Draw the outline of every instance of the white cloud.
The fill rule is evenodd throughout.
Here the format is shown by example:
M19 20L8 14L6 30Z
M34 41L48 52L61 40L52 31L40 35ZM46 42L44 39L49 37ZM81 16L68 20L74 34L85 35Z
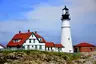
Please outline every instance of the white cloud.
M28 12L26 16L30 19L38 19L40 21L46 21L44 22L49 21L49 22L52 21L53 22L61 19L59 19L61 15L61 12L62 6L54 6L47 4L41 4L43 5L36 6L35 5L34 10Z
M64 6L64 4L67 5L65 3L61 5L55 6L57 5L47 4L40 4L33 7L35 9L33 10L28 12L26 16L27 16L29 20L30 19L33 20L31 19L36 19L41 23L46 24L44 25L49 24L51 25L52 23L55 24L53 23L58 24L58 22L62 21L60 20L61 16L61 12L63 11L61 11ZM95 0L78 0L80 1L75 0L71 1L69 0L65 0L64 2L68 2L66 3L70 2L70 6L69 4L68 6L70 10L70 13L72 18L78 20L82 20L78 18L84 16L86 17L84 18L88 20L84 21L86 24L86 22L89 23L87 22L92 23L96 23L96 22L92 21L88 21L91 19L89 18L87 18L87 14L90 16L88 17L94 18L90 15L93 11L95 15L96 14L96 10L95 5L96 7L96 2L93 1ZM60 1L62 2L64 1L62 0L59 0L59 2L60 4ZM74 22L78 22L76 21L73 21L72 19L73 24ZM82 23L82 21L78 21L80 23ZM57 0L55 1L57 1L56 4L58 1ZM79 19L76 19L77 18Z
M73 13L76 14L82 14L90 12L95 12L96 10L96 4L95 0L77 0L79 1L75 0L74 0L72 5L71 8Z
M0 31L13 31L21 29L25 29L23 30L30 28L28 29L33 28L38 28L38 27L42 29L46 29L44 26L50 27L47 29L51 29L53 27L55 28L58 24L58 22L60 26L61 19L60 21L61 17L62 8L65 6L63 6L64 4L56 6L55 5L51 5L47 3L41 3L41 4L33 6L32 5L33 9L34 10L29 11L24 13L26 18L29 20L22 22L24 21L14 20L8 20L4 22L0 22ZM78 0L80 1L75 0L73 1L71 1L71 5L68 5L69 9L70 7L70 12L71 16L75 18L76 17L79 15L83 15L89 12L95 12L96 14L95 10L96 11L95 5L96 7L96 2L93 1L95 0ZM64 0L58 0L62 2ZM67 0L64 1L67 2L65 1L69 2L70 0L67 1ZM6 29L7 28L9 29Z

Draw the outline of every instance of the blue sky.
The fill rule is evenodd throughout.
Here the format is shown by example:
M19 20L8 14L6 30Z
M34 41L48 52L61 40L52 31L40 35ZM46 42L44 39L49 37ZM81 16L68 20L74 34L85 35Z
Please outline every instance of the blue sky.
M52 41L56 43L60 43L61 27L61 15L62 9L66 4L70 11L71 22L70 20L71 25L71 29L72 35L73 44L76 44L82 42L86 42L90 43L95 44L96 40L96 22L96 1L94 0L78 0L80 1L74 0L0 0L0 43L6 45L16 33L21 30L23 32L27 32L28 28L29 29L32 31L38 31L38 33L44 37L47 41Z

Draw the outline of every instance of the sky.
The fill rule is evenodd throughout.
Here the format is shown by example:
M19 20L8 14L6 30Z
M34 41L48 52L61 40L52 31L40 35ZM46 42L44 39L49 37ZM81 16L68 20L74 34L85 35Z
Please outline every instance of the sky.
M20 31L23 32L27 32L27 30L29 30L33 32L36 31L42 36L43 36L46 41L51 41L55 43L60 43L61 35L61 18L62 10L66 4L67 8L69 8L70 17L71 17L70 23L71 27L71 32L73 45L83 42L87 42L96 45L96 0L64 0L0 0L0 44L6 45L12 38L14 35Z

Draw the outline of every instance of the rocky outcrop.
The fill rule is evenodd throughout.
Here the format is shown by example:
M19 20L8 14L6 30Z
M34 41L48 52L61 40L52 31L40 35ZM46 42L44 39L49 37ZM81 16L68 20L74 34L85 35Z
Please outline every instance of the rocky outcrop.
M96 52L92 52L88 53L90 52L86 53L88 52L85 52L81 53L80 59L74 60L74 62L73 60L74 64L96 64Z
M0 64L96 64L96 52L88 53L80 53L80 56L79 56L76 54L71 54L65 53L67 54L63 53L61 53L53 52L55 53L51 52L46 52L34 51L36 52L32 51L30 52L15 52L5 53L1 52L0 55Z
M1 53L0 54L0 64L65 64L66 63L64 59L58 56L54 55L47 54L43 53L42 54L38 52L33 53L33 52L29 54L28 54L24 52L12 52L7 54Z

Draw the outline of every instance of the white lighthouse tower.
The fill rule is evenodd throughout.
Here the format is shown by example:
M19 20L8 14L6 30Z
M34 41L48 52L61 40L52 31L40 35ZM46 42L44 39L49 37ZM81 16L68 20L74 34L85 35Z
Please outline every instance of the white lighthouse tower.
M70 9L66 8L66 5L64 9L62 9L62 16L61 20L62 20L61 33L61 43L65 48L64 47L63 51L69 53L73 53L73 48L71 36L70 27L70 18L69 17L70 13L69 15L69 10Z

